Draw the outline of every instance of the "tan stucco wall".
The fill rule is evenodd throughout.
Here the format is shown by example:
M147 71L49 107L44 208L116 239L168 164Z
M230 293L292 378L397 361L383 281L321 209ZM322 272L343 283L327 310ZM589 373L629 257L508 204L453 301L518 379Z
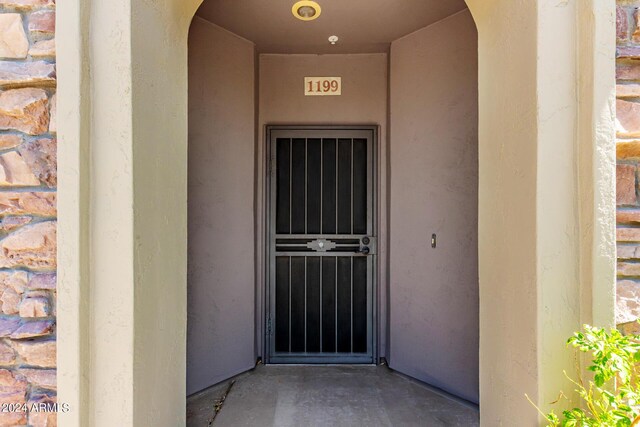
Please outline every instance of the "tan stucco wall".
M470 12L464 11L393 42L391 47L390 120L391 135L390 164L391 175L390 198L390 344L389 365L393 368L471 401L478 402L478 325L477 216L478 212L477 61L477 33ZM431 233L437 234L437 248L431 248Z
M132 182L134 199L127 198L125 205L109 203L115 217L124 216L133 210L132 241L127 242L133 253L132 259L126 257L129 252L113 244L113 236L129 236L116 227L100 234L105 240L97 239L97 232L92 235L95 250L105 250L104 258L94 251L97 271L119 265L133 261L133 282L123 281L121 297L133 290L133 411L133 425L180 425L184 423L185 391L186 338L187 178L187 26L195 12L193 0L177 4L171 0L154 1L133 1L131 11L131 110L132 136L131 152L124 147L119 156L112 145L95 153L95 161L103 162L111 156L120 163L112 175L96 180L95 204L96 224L104 221L109 225L108 209L98 209L102 198L120 188L114 177L121 177L124 188ZM113 135L112 124L100 116L95 126ZM95 353L109 358L113 348L107 339L103 351ZM107 369L101 368L107 382L119 380ZM110 309L103 314L114 320L106 324L119 325L118 319ZM109 387L96 381L94 385L97 396ZM111 296L97 294L94 303L99 306ZM96 273L95 281L108 279L109 286L114 286L114 280ZM105 73L110 72L110 64L100 64ZM119 49L118 43L108 42L109 49ZM97 330L104 330L102 322L96 318ZM95 424L104 423L101 414L97 414ZM111 410L102 404L99 409L103 414ZM175 367L175 373L167 374L167 367ZM105 33L113 35L114 28L105 28ZM118 301L110 301L109 308L117 307ZM112 421L109 425L124 425ZM109 3L105 8L118 6ZM118 294L111 288L110 295ZM123 104L119 99L114 106Z
M385 261L388 257L386 244L387 232L386 190L387 170L387 105L388 59L387 54L319 55L264 55L260 56L259 74L259 122L261 133L258 157L264 159L265 124L317 124L328 125L347 124L380 126L378 146L378 240L378 258ZM304 76L341 76L343 88L341 96L304 96ZM381 308L379 320L379 340L380 356L385 356L386 340L386 307L387 303L386 268L387 262L378 262L378 301ZM258 172L258 188L263 190L264 161L260 160ZM262 212L264 200L263 196L258 199L258 212ZM258 247L262 247L261 237L265 233L259 232ZM257 289L263 289L263 285L259 284Z
M57 66L58 78L58 138L60 143L58 148L59 210L62 214L58 222L58 285L59 295L57 311L57 329L64 332L58 334L57 364L58 368L58 399L77 409L58 416L58 424L78 427L87 424L92 404L89 392L89 338L91 331L89 323L89 271L90 267L89 246L89 141L91 118L90 114L88 59L89 44L87 26L88 4L84 2L62 2L57 6L56 21Z
M189 38L189 199L188 280L187 394L191 394L251 368L254 364L255 322L254 186L255 106L254 45L196 16L191 26Z
M467 0L479 31L479 141L480 145L479 218L480 328L480 383L481 421L483 425L512 425L515 413L521 425L535 425L539 415L522 396L525 392L546 411L561 389L566 393L575 388L563 378L562 370L573 370L573 354L564 348L567 337L585 321L604 326L612 325L615 255L613 214L614 210L612 104L614 89L614 1L566 1L559 6L554 2L528 2Z
M59 168L65 171L60 184L61 269L58 329L61 333L59 401L69 402L73 410L58 415L60 426L172 426L185 425L186 368L187 128L187 29L200 0L119 1L61 2L58 12L57 44L65 45L59 53L61 73L59 98L60 134Z

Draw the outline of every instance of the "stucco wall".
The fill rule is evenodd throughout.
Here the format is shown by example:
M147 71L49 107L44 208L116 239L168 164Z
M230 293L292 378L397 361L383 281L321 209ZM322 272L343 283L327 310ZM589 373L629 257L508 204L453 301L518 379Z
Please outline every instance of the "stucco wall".
M390 242L390 347L389 363L391 367L472 401L478 402L478 244L477 240L478 176L477 32L470 12L464 11L394 42L391 47L390 120L391 133ZM435 250L431 245L432 232L438 236Z
M113 393L125 409L114 418L108 405L94 405L94 418L89 425L143 425L168 426L183 425L186 389L186 378L182 371L186 365L187 187L187 29L198 0L158 1L117 0L105 2L91 2L92 20L90 26L94 59L91 68L93 126L91 130L93 169L99 163L106 171L105 175L92 173L92 219L91 248L95 271L91 285L93 327L99 343L91 343L96 355L92 360L92 395L101 397ZM133 374L133 388L123 393L115 383L123 381ZM108 13L112 10L131 10L130 21L120 15ZM132 343L133 361L126 353ZM113 351L115 346L123 346L121 351ZM97 54L98 49L106 51L104 55ZM113 129L129 129L119 133ZM106 327L112 334L103 334Z
M521 425L534 425L542 420L527 400L513 397L525 393L546 412L562 389L567 393L575 388L561 373L572 369L576 362L571 351L564 351L566 339L586 321L606 328L612 324L614 300L614 218L613 153L614 25L614 1L570 0L559 6L552 2L530 2L467 0L478 27L479 65L479 260L480 286L480 380L481 424L509 426L515 413ZM562 400L554 409L560 411L570 403Z
M58 88L60 181L59 192L58 335L59 399L75 409L57 414L60 426L176 426L185 424L186 379L187 258L187 31L200 0L163 0L152 2L132 0L90 1L57 3L57 27L59 84Z
M387 68L387 54L308 55L260 54L260 124L380 124L386 130ZM314 97L304 96L304 76L328 76L341 76L343 88L341 96Z
M386 241L386 228L387 214L386 210L387 118L388 59L387 54L319 55L260 55L259 98L259 122L261 134L258 146L260 160L264 158L264 134L265 124L321 124L325 125L346 124L371 124L380 126L378 146L378 176L379 188L378 209L379 231L378 256L381 261L387 258ZM342 76L342 96L304 96L304 76ZM378 295L380 308L379 325L386 325L386 262L378 262L379 273ZM385 328L380 326L379 340L380 356L385 356L386 341ZM258 189L263 189L264 161L258 163ZM258 212L262 211L265 198L259 198ZM262 247L262 231L258 235L258 246ZM258 289L265 289L260 276ZM258 271L262 271L262 264Z
M254 363L254 302L255 296L254 255L254 156L255 136L254 105L254 45L196 16L192 24L189 37L189 149L188 175L189 179L188 202L189 209L188 292L187 394L194 393L252 367Z

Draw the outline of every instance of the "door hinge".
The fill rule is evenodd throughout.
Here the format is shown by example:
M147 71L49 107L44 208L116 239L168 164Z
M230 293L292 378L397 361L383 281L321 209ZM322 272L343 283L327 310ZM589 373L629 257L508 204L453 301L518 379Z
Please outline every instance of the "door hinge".
M268 163L268 176L273 177L271 176L275 176L276 164L276 156L274 155L272 155Z
M271 315L269 315L267 321L267 335L270 336L272 335L272 320Z

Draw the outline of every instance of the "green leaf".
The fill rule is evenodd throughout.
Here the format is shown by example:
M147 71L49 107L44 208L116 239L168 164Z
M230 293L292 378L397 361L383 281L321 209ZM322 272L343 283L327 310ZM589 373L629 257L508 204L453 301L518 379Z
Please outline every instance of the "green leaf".
M584 372L578 365L576 371L585 373L584 377L573 379L569 378L575 386L575 392L583 400L577 408L563 410L561 416L557 416L553 411L545 415L550 427L630 427L637 415L640 398L640 381L638 377L640 370L640 336L625 336L615 329L608 330L585 325L582 331L577 331L567 341L567 346L571 346L578 352L589 354L591 361ZM555 405L563 405L568 399L558 400ZM579 407L590 409L585 411Z

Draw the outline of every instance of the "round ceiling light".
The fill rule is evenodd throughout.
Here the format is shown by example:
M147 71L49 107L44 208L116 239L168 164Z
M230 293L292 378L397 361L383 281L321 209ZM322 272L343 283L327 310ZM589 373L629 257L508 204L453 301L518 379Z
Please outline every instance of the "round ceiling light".
M292 12L295 17L301 20L306 21L310 21L316 19L320 16L321 12L321 8L319 4L314 1L303 0L295 3L292 8Z

